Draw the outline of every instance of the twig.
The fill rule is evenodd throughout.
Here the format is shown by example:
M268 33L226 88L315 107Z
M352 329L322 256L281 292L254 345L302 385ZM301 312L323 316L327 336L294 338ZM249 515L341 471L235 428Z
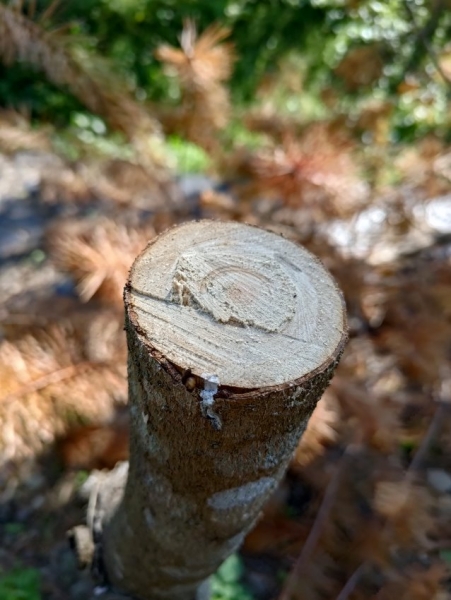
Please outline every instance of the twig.
M73 377L84 371L100 364L89 361L85 362L82 362L50 372L25 385L24 385L14 392L11 393L0 399L0 406L4 406L30 393L41 390L48 386Z
M53 0L50 4L43 12L40 16L39 19L39 23L43 23L48 20L52 17L57 8L59 8L60 2L60 0Z
M364 570L366 563L362 563L352 574L339 594L336 598L336 600L346 600L349 596L354 590L359 581L362 574Z
M12 5L12 9L19 13L22 13L23 9L23 0L16 0L16 2L13 2Z
M315 520L305 543L280 596L279 600L290 600L298 582L310 558L312 553L318 542L334 502L344 468L347 463L350 456L355 453L358 446L357 444L349 444L329 482Z
M29 19L33 19L35 15L36 9L36 0L29 0L28 6L27 15Z
M358 444L350 444L347 448L327 487L315 521L301 552L278 600L291 600L297 584L317 544L334 501L344 467L348 459L356 450ZM436 437L442 424L444 415L449 407L449 402L440 400L424 437L405 475L405 479L410 483L422 464L432 442ZM355 588L369 562L365 561L354 571L335 600L346 600Z
M442 425L444 417L448 407L448 403L443 401L438 401L438 405L433 416L426 433L422 439L420 444L408 468L406 475L406 480L410 482L420 468L429 449L432 442L437 435Z
M405 475L406 482L410 483L420 468L429 449L433 440L436 438L443 422L443 418L446 412L449 407L449 403L445 401L439 401L438 406L429 425L428 429ZM354 571L335 600L346 600L353 591L358 583L369 561L365 561Z
M429 20L423 28L419 29L415 13L410 4L410 0L404 0L404 7L417 31L416 41L421 43L428 54L430 59L436 70L445 82L447 84L451 86L451 81L442 68L437 57L434 49L430 43L428 38L434 35L439 23L440 17L443 11L444 5L443 0L438 0ZM406 69L407 72L411 67L411 63L413 63L419 49L415 49ZM414 48L418 45L414 44Z

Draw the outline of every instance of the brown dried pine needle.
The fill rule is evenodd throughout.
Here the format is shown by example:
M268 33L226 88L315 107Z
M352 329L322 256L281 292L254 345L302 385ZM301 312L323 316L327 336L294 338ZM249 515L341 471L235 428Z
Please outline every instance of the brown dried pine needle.
M186 20L181 36L181 50L167 45L160 46L156 52L156 57L166 64L169 73L177 77L181 90L181 102L177 109L161 113L161 118L166 130L184 134L190 140L208 150L217 149L214 136L217 131L225 127L228 121L230 110L230 103L228 90L224 85L231 75L234 59L233 44L223 42L230 33L228 29L218 25L212 25L198 36L194 22Z
M131 140L145 133L149 136L159 132L159 125L133 98L127 91L127 87L100 58L93 55L88 56L78 47L71 43L71 38L58 31L48 31L18 10L0 3L0 58L7 67L17 61L26 63L42 72L50 82L58 86L67 86L74 96L79 100L91 111L103 117L113 129L120 131Z
M1 447L0 452L3 461L32 455L41 450L73 422L91 420L104 420L111 417L116 402L124 402L126 397L125 355L122 349L124 341L117 335L121 328L121 320L115 322L116 332L112 338L105 324L99 329L94 326L95 321L90 322L91 334L87 335L88 328L83 328L81 321L79 331L73 328L70 323L47 325L41 329L37 328L34 335L27 334L13 341L3 340L0 346L0 378L2 382L2 392L0 398ZM107 352L101 351L102 343L100 338L106 335Z
M155 233L152 227L137 229L125 227L107 219L100 219L92 223L83 221L61 224L48 234L48 238L52 256L58 267L72 275L77 284L77 288L81 299L86 302L94 297L110 304L122 305L122 294L129 270L135 258Z
M367 198L367 187L359 176L357 166L347 145L337 141L321 123L310 128L298 139L294 139L290 133L286 134L281 144L266 148L251 154L237 155L235 170L248 178L249 183L236 191L244 198L263 196L279 199L291 207L311 206L325 213L344 215L352 214L364 205Z
M199 37L193 20L186 20L181 36L181 49L177 49L167 45L160 46L156 52L156 57L172 67L176 72L181 84L184 89L194 88L208 90L211 86L227 80L230 77L233 63L233 48L230 43L226 44L222 43L230 34L230 29L217 25L213 25L206 29Z
M51 149L51 145L48 128L32 129L29 121L17 112L10 110L0 110L0 150L8 154L14 153L20 150L35 150L48 151Z

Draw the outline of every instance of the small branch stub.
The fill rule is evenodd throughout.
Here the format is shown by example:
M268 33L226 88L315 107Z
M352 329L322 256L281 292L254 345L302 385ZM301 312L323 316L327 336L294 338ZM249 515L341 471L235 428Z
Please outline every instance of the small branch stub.
M114 502L106 492L100 493L102 559L110 584L142 600L192 600L206 589L205 581L239 545L255 521L263 504L281 479L310 415L333 373L347 339L343 299L332 278L317 259L301 247L275 234L242 224L204 221L183 224L157 237L135 261L125 290L126 326L129 354L129 396L131 419L130 462L126 487Z
M86 525L80 525L69 530L67 535L69 543L76 555L78 568L81 570L91 565L94 557L95 547L91 531Z

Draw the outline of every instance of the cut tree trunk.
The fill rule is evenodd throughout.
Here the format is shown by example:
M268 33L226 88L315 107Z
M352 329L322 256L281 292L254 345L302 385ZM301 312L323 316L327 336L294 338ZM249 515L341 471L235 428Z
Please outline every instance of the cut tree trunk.
M188 600L208 596L206 581L230 553L236 550L257 519L263 504L281 479L312 412L332 376L346 341L345 311L341 293L321 263L305 249L273 233L242 224L201 221L178 226L155 238L135 261L125 291L126 324L129 358L129 399L131 418L130 466L123 464L104 477L92 499L90 525L95 537L97 559L111 585L142 600Z

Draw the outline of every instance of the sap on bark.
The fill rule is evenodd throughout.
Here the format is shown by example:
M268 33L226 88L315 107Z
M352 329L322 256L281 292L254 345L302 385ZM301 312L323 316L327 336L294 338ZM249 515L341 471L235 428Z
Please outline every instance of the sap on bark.
M208 598L208 578L229 554L236 550L255 521L263 504L280 481L310 416L329 381L346 343L346 322L342 296L328 272L316 258L301 247L273 233L242 224L202 221L183 224L160 235L135 260L125 290L126 328L129 353L128 367L131 432L129 468L121 464L109 474L102 474L91 495L87 521L95 542L94 565L110 585L141 600Z

